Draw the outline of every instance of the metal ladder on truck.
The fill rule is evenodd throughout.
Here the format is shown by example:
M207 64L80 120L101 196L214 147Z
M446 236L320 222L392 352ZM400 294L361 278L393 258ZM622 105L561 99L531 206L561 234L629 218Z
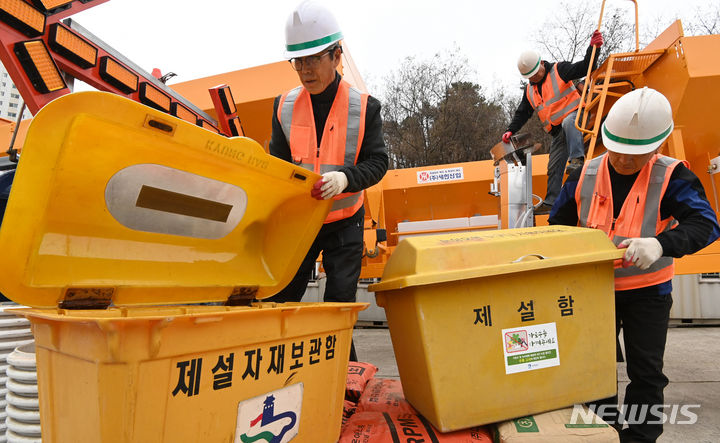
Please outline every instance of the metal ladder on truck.
M636 47L634 52L611 54L597 70L592 71L597 48L593 47L587 75L582 90L580 107L585 111L577 114L575 123L576 127L583 135L583 141L588 147L586 155L587 160L593 158L596 146L601 138L600 129L603 119L614 102L620 97L636 88L637 81L646 69L665 53L665 48L657 49L647 48L643 51L639 51L638 12L637 2L632 0L635 5L635 27ZM597 30L601 25L605 1L603 0Z

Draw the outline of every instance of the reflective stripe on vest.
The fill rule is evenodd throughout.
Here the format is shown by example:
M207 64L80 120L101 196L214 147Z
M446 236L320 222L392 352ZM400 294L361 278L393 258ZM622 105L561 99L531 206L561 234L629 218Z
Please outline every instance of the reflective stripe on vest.
M339 170L346 166L352 166L356 164L357 159L364 135L359 128L364 127L368 95L357 90L344 81L340 81L337 92L326 121L323 135L319 146L317 146L317 138L310 94L302 87L295 88L282 96L279 104L277 117L290 148L293 162L304 168L319 174ZM352 216L364 204L363 191L355 193L344 193L334 197L333 207L324 222L328 223Z
M660 205L673 171L680 161L657 154L641 170L623 205L613 228L613 211L612 190L609 177L607 153L586 163L575 194L578 210L578 217L580 226L600 229L607 233L613 243L617 245L627 238L652 237L673 227L676 221L671 218L660 220ZM674 274L674 263L672 257L663 256L646 270L633 266L627 268L615 267L615 290L626 290L649 286L670 280Z
M542 95L537 89L537 85L528 84L526 88L526 92L528 100L538 114L538 116L546 132L550 132L553 125L559 125L566 116L577 109L580 103L581 98L572 82L566 82L561 79L557 71L557 64L554 64L551 69L542 85Z
M281 124L288 145L290 145L290 140L292 116L292 111L295 103L303 87L299 86L286 93L282 100L282 105L279 109L278 119Z

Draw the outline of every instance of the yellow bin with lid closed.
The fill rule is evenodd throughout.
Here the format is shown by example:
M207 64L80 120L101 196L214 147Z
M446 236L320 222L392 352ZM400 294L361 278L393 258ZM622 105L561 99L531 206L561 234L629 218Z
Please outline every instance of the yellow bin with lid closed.
M113 94L88 92L62 96L39 111L29 129L0 232L0 290L11 299L30 308L13 311L30 318L35 339L43 441L143 442L212 441L336 441L340 431L346 373L353 326L364 304L278 304L253 301L276 293L290 281L323 222L333 202L312 200L309 193L318 175L267 155L255 141L243 137L227 138Z
M388 262L381 281L368 288L376 294L377 303L385 309L405 398L442 432L496 422L611 396L616 392L616 360L613 261L623 255L601 231L575 227L548 226L542 227L414 237L402 240Z

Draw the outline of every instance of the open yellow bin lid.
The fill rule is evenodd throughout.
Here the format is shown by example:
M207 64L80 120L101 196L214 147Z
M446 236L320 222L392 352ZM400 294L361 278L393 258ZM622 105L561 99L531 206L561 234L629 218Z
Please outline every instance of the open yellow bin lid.
M410 237L401 241L389 259L380 282L369 286L368 290L376 292L483 277L586 263L609 261L622 257L624 250L618 250L603 231L593 229L564 226L543 226L530 228L471 232L426 236Z
M120 305L186 303L227 300L231 295L242 298L265 298L279 291L291 280L324 221L332 202L312 199L309 191L321 176L266 154L258 143L245 137L227 138L119 96L99 91L68 94L48 104L37 115L29 128L0 233L0 291L18 303L39 308L98 299Z

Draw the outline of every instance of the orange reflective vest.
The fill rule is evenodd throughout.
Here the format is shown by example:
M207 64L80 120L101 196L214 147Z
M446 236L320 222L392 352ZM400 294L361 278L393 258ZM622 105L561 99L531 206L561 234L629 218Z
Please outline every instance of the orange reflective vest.
M301 86L283 94L278 105L277 116L291 150L292 162L318 174L339 170L345 166L352 166L356 164L364 133L368 94L363 93L352 87L345 81L341 80L334 100L325 124L320 146L317 146L317 137L311 100L309 92ZM356 213L364 204L363 191L352 193L342 193L335 197L332 208L324 223L329 223L347 218Z
M681 161L658 154L654 155L641 170L626 198L617 219L613 218L614 211L607 153L586 163L576 189L575 198L577 202L579 225L583 227L602 229L616 245L628 238L652 237L675 226L676 220L671 217L661 220L660 205L674 169ZM651 286L668 281L674 276L674 262L672 257L663 256L646 270L633 266L623 269L619 263L615 268L615 290L627 290Z
M577 109L580 103L580 97L572 81L568 82L563 81L557 71L557 64L554 64L548 73L545 80L542 84L542 94L539 93L537 84L528 84L526 88L527 99L536 111L545 131L549 133L554 125L560 125L566 116Z

